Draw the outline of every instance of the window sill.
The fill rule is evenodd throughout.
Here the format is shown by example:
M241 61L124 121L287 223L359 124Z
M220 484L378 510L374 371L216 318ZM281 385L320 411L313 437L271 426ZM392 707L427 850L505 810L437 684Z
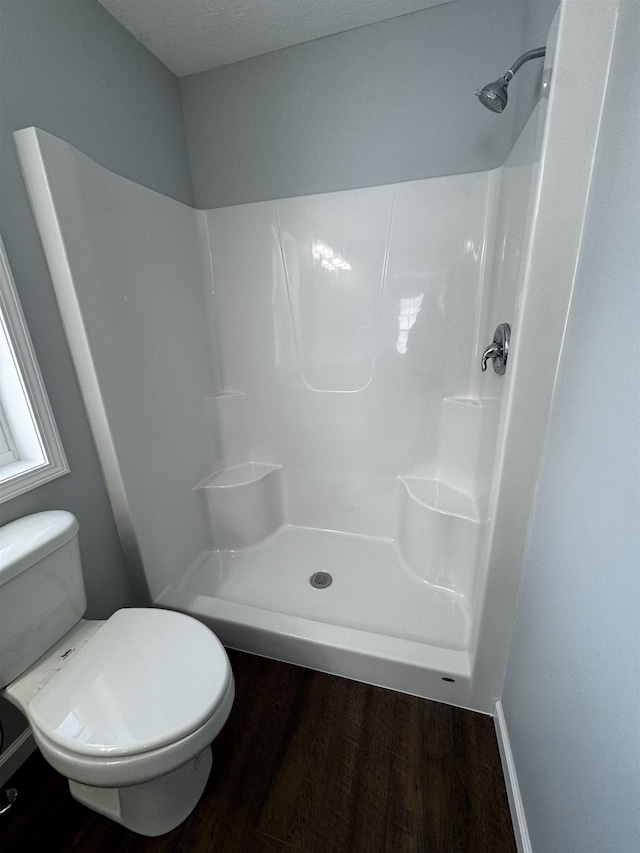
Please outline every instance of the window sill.
M0 503L2 503L65 474L69 473L69 469L66 463L46 463L35 466L29 461L19 460L0 467Z

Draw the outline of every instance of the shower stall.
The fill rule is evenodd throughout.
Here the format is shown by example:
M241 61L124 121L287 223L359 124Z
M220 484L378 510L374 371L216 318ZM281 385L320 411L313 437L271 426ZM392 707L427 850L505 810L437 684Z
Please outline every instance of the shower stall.
M547 47L543 95L504 165L497 170L198 211L110 172L61 140L32 127L14 135L130 570L153 603L193 614L211 626L226 645L486 712L498 698L539 459L573 279L615 18L615 3L605 3L586 20L579 3L566 0ZM482 354L502 322L512 326L511 350L505 375L480 368ZM580 69L580 85L555 80L555 69ZM562 241L551 237L560 212ZM583 69L587 48L593 65Z

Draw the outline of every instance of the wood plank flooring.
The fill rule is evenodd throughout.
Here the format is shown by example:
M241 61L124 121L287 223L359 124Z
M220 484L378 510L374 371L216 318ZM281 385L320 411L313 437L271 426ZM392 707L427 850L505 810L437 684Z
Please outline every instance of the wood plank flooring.
M229 652L236 680L236 701L227 725L213 744L214 765L205 793L191 817L173 832L153 840L136 835L73 801L65 781L36 752L9 782L20 791L16 805L0 819L0 850L9 851L167 852L280 853L515 853L515 846L492 719L488 717L242 653Z

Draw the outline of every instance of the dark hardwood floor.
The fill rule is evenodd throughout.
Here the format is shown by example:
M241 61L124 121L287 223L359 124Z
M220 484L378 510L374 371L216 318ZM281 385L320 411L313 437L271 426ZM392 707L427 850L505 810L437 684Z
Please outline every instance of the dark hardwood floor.
M259 853L514 853L515 845L492 719L466 711L237 652L229 652L237 686L237 698L228 723L213 745L214 765L205 793L189 819L174 831L153 840L136 835L71 800L66 782L36 752L9 782L19 790L19 800L0 820L0 848L4 851L119 851Z

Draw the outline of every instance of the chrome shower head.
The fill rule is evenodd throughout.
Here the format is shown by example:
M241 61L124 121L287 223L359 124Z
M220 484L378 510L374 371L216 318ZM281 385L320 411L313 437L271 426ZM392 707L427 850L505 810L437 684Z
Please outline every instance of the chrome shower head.
M544 57L546 50L544 46L527 52L518 58L505 75L494 82L485 85L482 89L478 89L474 92L483 106L495 113L502 113L506 106L508 101L508 96L507 89L511 80L520 67L526 62L535 58Z

